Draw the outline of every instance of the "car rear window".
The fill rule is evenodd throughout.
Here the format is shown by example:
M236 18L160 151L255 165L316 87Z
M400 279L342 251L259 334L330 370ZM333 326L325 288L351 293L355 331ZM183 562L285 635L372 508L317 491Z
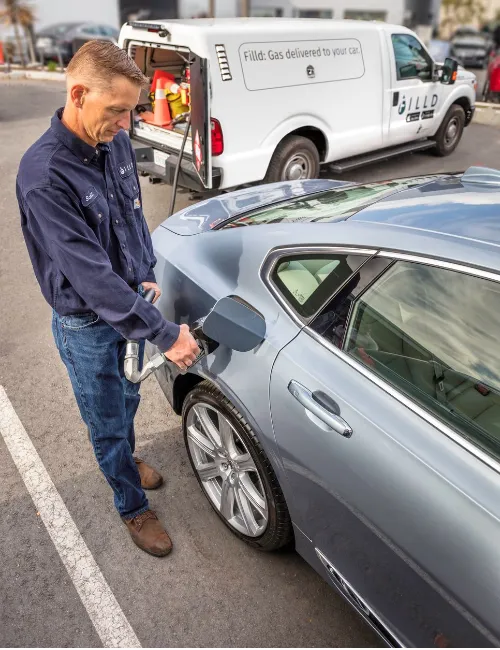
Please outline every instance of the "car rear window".
M264 208L237 218L223 225L221 229L235 227L278 223L313 222L326 222L346 219L374 203L396 192L422 185L437 178L434 176L416 177L395 180L388 182L378 182L339 188L297 199L292 199L282 203Z

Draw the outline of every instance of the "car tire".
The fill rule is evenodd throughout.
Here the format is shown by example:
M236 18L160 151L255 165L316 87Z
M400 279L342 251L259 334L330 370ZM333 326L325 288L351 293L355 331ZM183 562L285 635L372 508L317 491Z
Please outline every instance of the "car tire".
M239 538L251 546L263 551L273 551L290 544L293 539L293 530L285 499L271 464L249 423L223 394L209 382L205 381L196 386L187 396L184 402L182 412L182 426L187 452L194 472L201 487L212 507L227 527ZM238 455L227 452L225 458L234 463L232 459L247 458L246 463L254 467L256 471L240 472L231 467L226 477L219 475L203 480L200 471L220 463L219 468L226 464L223 460L208 454L199 445L199 432L203 433L202 447L206 449L206 441L211 442L205 432L200 415L205 419L207 414L217 433L217 423L221 425L221 416L225 427L229 422L233 444ZM260 534L254 529L251 534L245 534L245 526L240 523L253 517L256 524L266 519L265 527ZM236 483L226 491L232 490L232 507L222 508L222 495L224 491L224 483L227 487L234 479ZM249 489L244 487L243 478L248 486L250 481L252 500L246 498L246 507L241 508L242 491ZM242 510L246 510L251 505L251 516L241 516ZM258 503L255 494L259 495L259 512L251 504ZM223 442L222 436L217 437L216 444ZM223 476L228 468L222 468ZM210 431L214 440L214 429ZM219 494L221 503L216 502ZM233 474L237 474L237 478L233 479ZM214 450L216 445L210 443ZM265 501L265 508L261 506Z
M312 141L305 137L292 135L283 139L276 149L272 157L265 179L267 183L283 181L300 180L318 178L320 169L320 161L318 149Z
M451 154L456 148L461 139L465 123L465 113L463 108L457 104L453 104L446 115L434 138L436 141L435 153L439 156L446 156Z

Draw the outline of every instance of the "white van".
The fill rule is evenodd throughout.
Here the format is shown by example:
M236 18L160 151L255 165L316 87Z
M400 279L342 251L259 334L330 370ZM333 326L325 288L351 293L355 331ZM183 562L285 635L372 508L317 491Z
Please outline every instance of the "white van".
M263 180L268 182L318 177L320 164L329 163L336 174L370 162L411 151L433 148L440 156L452 153L473 116L477 83L475 76L448 59L445 66L436 63L415 34L404 27L372 22L299 19L231 19L130 22L121 27L120 42L150 79L158 69L171 73L178 80L188 64L190 71L190 129L180 167L180 184L191 189L228 188ZM140 171L171 183L186 128L186 122L163 127L143 121L142 110L152 112L146 89L134 114L130 135L135 147Z

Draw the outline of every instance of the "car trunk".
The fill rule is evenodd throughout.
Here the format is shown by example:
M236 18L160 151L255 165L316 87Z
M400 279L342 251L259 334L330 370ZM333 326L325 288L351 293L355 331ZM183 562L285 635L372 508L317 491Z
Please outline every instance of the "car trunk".
M127 51L152 84L156 72L168 73L179 86L186 81L186 70L189 70L189 83L184 83L188 99L185 104L186 110L180 109L177 118L173 117L172 122L161 125L156 124L154 93L151 86L142 90L138 104L133 113L130 135L134 140L149 144L153 147L154 163L163 168L169 155L180 152L186 129L190 129L185 144L183 159L191 161L203 185L207 188L211 187L211 139L208 91L208 62L191 51L187 47L170 44L152 47L138 41L130 41L127 45ZM167 102L172 115L172 104ZM188 127L188 116L191 122Z

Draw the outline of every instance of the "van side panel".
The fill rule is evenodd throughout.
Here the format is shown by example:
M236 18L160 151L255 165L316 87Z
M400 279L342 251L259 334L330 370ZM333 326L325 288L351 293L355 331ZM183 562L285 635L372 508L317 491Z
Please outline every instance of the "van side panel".
M326 140L326 153L321 162L328 162L380 148L383 144L383 122L384 74L379 29L358 29L354 23L350 28L323 30L316 37L311 30L298 30L266 35L265 41L252 34L245 39L241 34L227 34L209 44L212 88L212 117L220 120L224 134L224 154L214 160L214 164L224 168L223 186L227 187L263 179L274 151L283 138L301 128L313 127L321 131ZM321 61L325 52L334 50L335 42L339 43L338 52L346 51L346 60L334 70L333 55L331 81L316 82L313 75L330 61ZM216 53L216 45L224 46L232 80L223 81ZM262 67L262 76L258 74L259 56L266 56L264 66L272 65L275 72L275 87L271 87L274 78ZM295 53L310 52L321 48L321 57L285 60ZM280 65L268 58L283 55L283 68L286 78L279 75ZM348 62L349 49L356 50L354 43L359 43L359 52L353 55L353 64Z

